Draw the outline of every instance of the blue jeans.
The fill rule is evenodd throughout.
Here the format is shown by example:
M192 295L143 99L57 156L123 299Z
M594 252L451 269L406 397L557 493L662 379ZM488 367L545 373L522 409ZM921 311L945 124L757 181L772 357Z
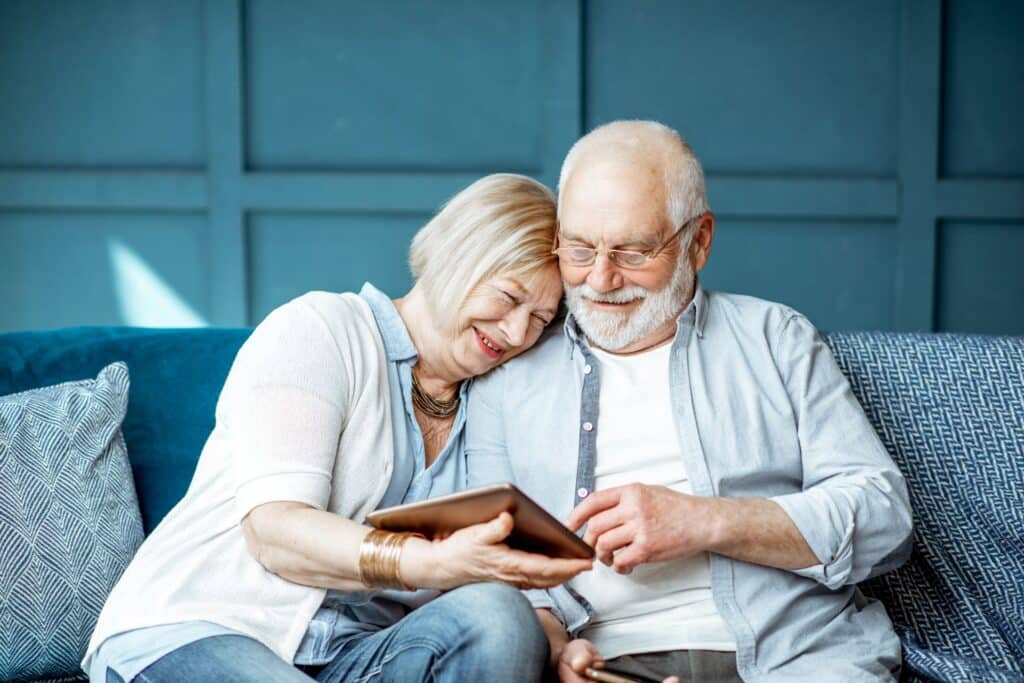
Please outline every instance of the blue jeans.
M159 683L185 681L220 681L226 683L257 681L288 683L315 680L327 683L416 682L506 681L519 683L540 680L548 655L548 643L531 606L518 590L499 584L473 584L450 591L416 610L390 627L350 638L335 659L322 668L301 670L286 662L252 638L240 635L215 636L199 640L165 655L135 676L136 683Z

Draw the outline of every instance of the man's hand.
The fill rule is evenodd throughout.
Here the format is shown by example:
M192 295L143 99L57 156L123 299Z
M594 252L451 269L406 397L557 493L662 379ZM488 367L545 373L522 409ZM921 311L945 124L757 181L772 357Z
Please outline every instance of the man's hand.
M587 667L601 668L604 666L604 661L600 654L590 641L583 639L576 639L568 642L564 647L557 663L557 672L561 683L588 683L589 679L583 674Z
M557 672L561 683L589 683L593 681L584 674L586 668L603 669L605 665L604 659L590 641L583 639L575 639L566 644L557 665ZM674 675L664 679L663 683L680 683L680 679Z
M598 560L626 575L640 564L688 557L699 552L712 552L746 562L790 570L807 568L820 562L795 524L779 504L770 500L755 498L736 499L693 496L673 491L665 487L631 484L591 493L571 513L566 524L574 531L587 524L584 540L595 548Z
M673 491L667 487L630 484L592 493L572 511L566 525L574 531L587 524L583 540L595 548L598 560L626 575L640 564L683 558L713 548L717 528L719 499L693 496Z

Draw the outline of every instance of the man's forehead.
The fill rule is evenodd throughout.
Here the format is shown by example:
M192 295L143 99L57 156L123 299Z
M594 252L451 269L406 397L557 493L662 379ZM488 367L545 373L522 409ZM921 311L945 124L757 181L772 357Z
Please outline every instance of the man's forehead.
M590 242L640 243L655 240L666 228L665 204L661 196L653 194L630 196L611 196L607 194L577 195L563 204L559 217L560 234L566 238Z
M648 224L653 218L664 214L665 203L664 188L660 173L650 164L637 159L625 159L614 157L582 161L567 180L562 190L559 219L564 225L571 226L581 220L590 223L597 219L621 218L626 216L634 225L638 220Z
M560 234L564 242L576 242L588 245L594 245L603 244L606 248L650 246L657 242L664 229L658 221L652 221L645 223L639 223L626 224L619 222L613 223L596 221L581 223L576 227L562 227Z

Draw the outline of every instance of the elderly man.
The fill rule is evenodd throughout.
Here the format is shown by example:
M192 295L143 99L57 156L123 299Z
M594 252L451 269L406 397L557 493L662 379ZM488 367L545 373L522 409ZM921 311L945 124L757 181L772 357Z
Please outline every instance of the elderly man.
M854 584L900 566L910 553L912 521L904 480L871 427L829 351L810 322L791 308L758 299L704 290L696 279L709 257L715 225L698 159L676 132L655 122L609 123L579 140L566 157L560 177L558 254L569 312L564 327L550 330L533 351L500 367L472 387L467 435L471 484L511 479L572 528L582 528L602 563L564 586L530 596L551 642L551 662L562 681L582 681L585 667L605 668L642 681L680 674L687 681L824 681L893 680L900 665L900 644L882 604L864 597Z

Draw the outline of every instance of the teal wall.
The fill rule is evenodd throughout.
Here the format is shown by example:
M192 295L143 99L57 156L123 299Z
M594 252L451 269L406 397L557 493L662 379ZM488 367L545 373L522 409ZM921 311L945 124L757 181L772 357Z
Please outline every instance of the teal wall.
M622 117L659 118L687 135L705 164L719 228L705 281L709 286L781 300L803 311L824 329L942 330L1024 335L1024 134L1024 4L1018 0L680 1L571 0L427 2L238 0L104 1L0 0L0 331L85 324L252 325L274 307L308 289L352 290L368 278L395 295L410 285L404 256L410 236L448 196L486 172L517 170L554 185L562 157L578 135L603 122Z

